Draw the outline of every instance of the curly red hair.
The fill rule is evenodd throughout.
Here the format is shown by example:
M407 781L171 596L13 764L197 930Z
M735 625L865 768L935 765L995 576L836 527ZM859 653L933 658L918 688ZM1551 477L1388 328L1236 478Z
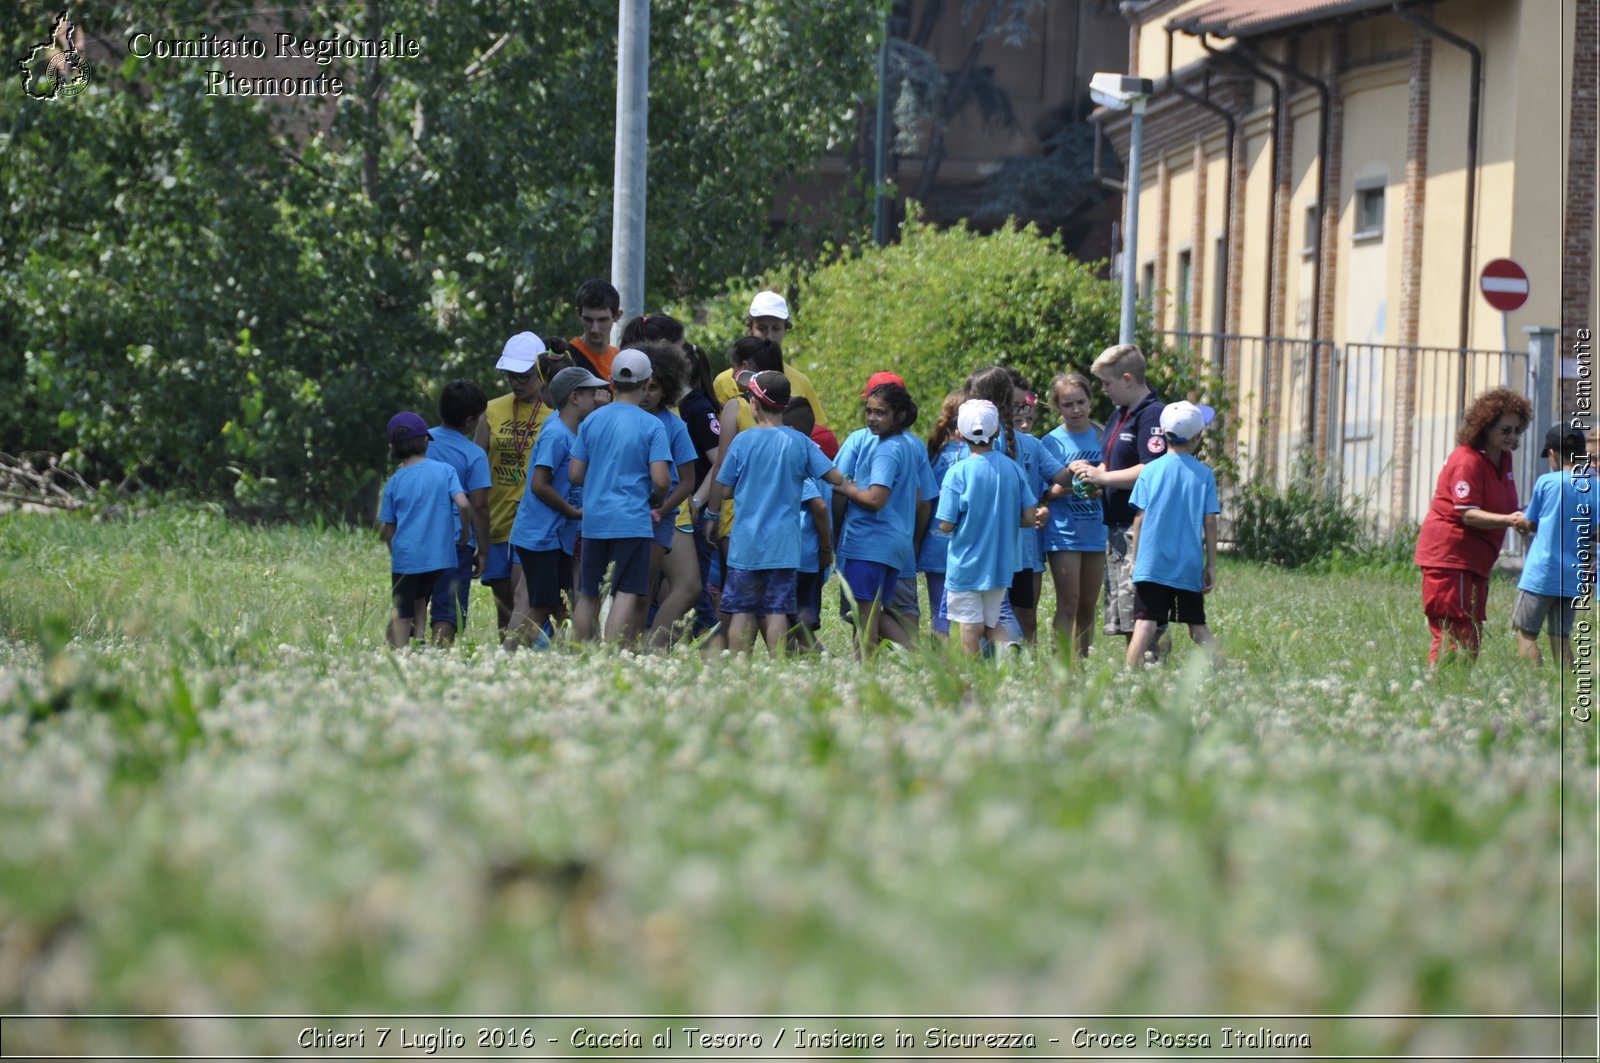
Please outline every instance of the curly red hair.
M1478 396L1470 407L1458 432L1457 441L1459 445L1483 448L1488 431L1503 417L1509 414L1518 417L1524 430L1532 421L1532 406L1528 399L1508 388L1501 387L1490 390Z

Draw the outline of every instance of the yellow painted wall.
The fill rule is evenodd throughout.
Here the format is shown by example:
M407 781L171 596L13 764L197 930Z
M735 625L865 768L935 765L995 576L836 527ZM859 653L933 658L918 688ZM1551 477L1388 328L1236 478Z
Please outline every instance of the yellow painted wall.
M1335 317L1335 342L1390 343L1397 341L1400 304L1404 181L1406 154L1406 116L1408 105L1408 67L1397 63L1358 71L1344 79L1344 128L1341 187L1338 192L1338 276ZM1385 187L1383 236L1356 239L1357 190L1368 180L1382 180Z

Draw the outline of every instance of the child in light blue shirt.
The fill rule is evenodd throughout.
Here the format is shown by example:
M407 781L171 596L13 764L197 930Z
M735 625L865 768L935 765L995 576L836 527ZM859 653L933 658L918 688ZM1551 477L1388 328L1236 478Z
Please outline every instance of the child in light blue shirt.
M1573 653L1570 635L1576 608L1593 592L1596 524L1593 458L1581 433L1558 423L1547 431L1544 449L1551 470L1538 478L1523 515L1535 527L1528 545L1512 620L1517 637L1519 657L1537 663L1542 660L1537 638L1547 619L1552 653L1566 672L1572 670Z
M958 431L971 447L971 454L951 467L942 481L935 518L941 531L950 536L945 578L946 611L950 621L959 626L959 640L964 653L978 655L984 638L997 645L1004 640L1000 625L1000 604L1016 573L1018 541L1013 529L1032 526L1034 510L1025 473L1015 461L994 449L993 442L999 432L999 412L991 401L976 399L961 403L958 415Z
M381 537L391 555L391 589L393 606L386 637L393 647L404 648L413 636L421 638L427 600L438 577L456 564L457 544L467 542L472 520L469 501L454 470L447 464L425 459L430 437L426 421L418 414L408 411L396 414L388 424L391 458L400 464L385 486L380 507Z
M844 479L812 440L782 423L791 396L788 379L780 372L764 371L750 377L747 384L756 425L736 435L723 459L708 497L708 512L718 513L725 494L732 491L737 519L731 532L721 608L729 617L729 646L736 652L747 653L753 641L758 618L770 654L782 654L790 616L796 612L796 576L801 554L801 527L796 515L808 477L839 485Z
M1156 639L1158 623L1173 620L1187 624L1192 638L1217 661L1216 640L1207 626L1204 595L1215 586L1218 497L1214 472L1191 454L1194 440L1211 420L1213 410L1184 401L1166 405L1160 416L1167 453L1146 465L1134 486L1130 503L1137 512L1130 533L1135 624L1126 655L1127 665L1142 663Z

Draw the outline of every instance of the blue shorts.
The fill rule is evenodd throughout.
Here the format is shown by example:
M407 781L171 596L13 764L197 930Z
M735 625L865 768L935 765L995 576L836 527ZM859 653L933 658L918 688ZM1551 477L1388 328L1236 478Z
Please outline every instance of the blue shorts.
M480 576L480 582L486 585L492 582L511 579L512 549L509 542L491 543L486 552L483 571Z
M465 627L470 597L474 548L457 544L456 549L457 564L455 568L444 570L435 583L431 599L431 615L433 623L450 623L459 630Z
M856 601L869 602L876 600L886 605L892 602L898 578L898 570L881 563L845 558L841 570L842 579L850 594Z
M828 576L828 572L796 572L796 608L793 614L798 622L813 630L821 630L821 600L822 588Z
M935 633L948 635L950 628L950 622L944 596L946 572L924 572L927 585L930 608L932 613L931 628Z
M676 530L673 513L663 514L663 519L654 525L653 534L654 543L670 551L673 545L673 540Z
M789 615L796 612L797 573L795 569L747 570L729 567L722 591L721 610L731 615L742 614L762 616Z
M560 549L537 551L517 547L516 551L522 568L530 606L554 609L562 606L562 592L571 593L573 585L572 557Z
M606 571L615 561L616 569L612 591L617 594L647 595L649 590L650 549L653 537L639 538L600 539L586 538L583 542L578 590L581 594L598 597Z

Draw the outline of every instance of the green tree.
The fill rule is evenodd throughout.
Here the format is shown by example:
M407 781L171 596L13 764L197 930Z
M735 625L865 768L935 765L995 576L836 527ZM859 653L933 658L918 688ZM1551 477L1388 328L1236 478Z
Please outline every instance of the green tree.
M439 382L460 375L485 382L504 337L523 328L558 336L576 330L569 301L578 281L609 269L616 8L610 0L462 6L419 0L304 5L291 15L199 0L130 0L83 27L93 72L89 90L71 100L28 100L14 79L0 98L0 184L9 210L0 212L0 372L25 381L23 398L0 415L0 449L65 448L80 467L233 498L271 513L356 506L382 472L382 424L396 408L431 411ZM783 177L850 134L856 98L870 86L882 0L795 7L770 0L659 0L653 5L648 302L703 292L775 254L762 220ZM167 38L262 36L271 52L279 28L308 39L381 39L397 33L419 42L419 58L290 62L269 74L341 78L342 95L288 98L207 94L207 71L236 68L228 59L134 58L127 46L140 27ZM49 33L55 10L30 2L0 11L0 44L17 57Z

